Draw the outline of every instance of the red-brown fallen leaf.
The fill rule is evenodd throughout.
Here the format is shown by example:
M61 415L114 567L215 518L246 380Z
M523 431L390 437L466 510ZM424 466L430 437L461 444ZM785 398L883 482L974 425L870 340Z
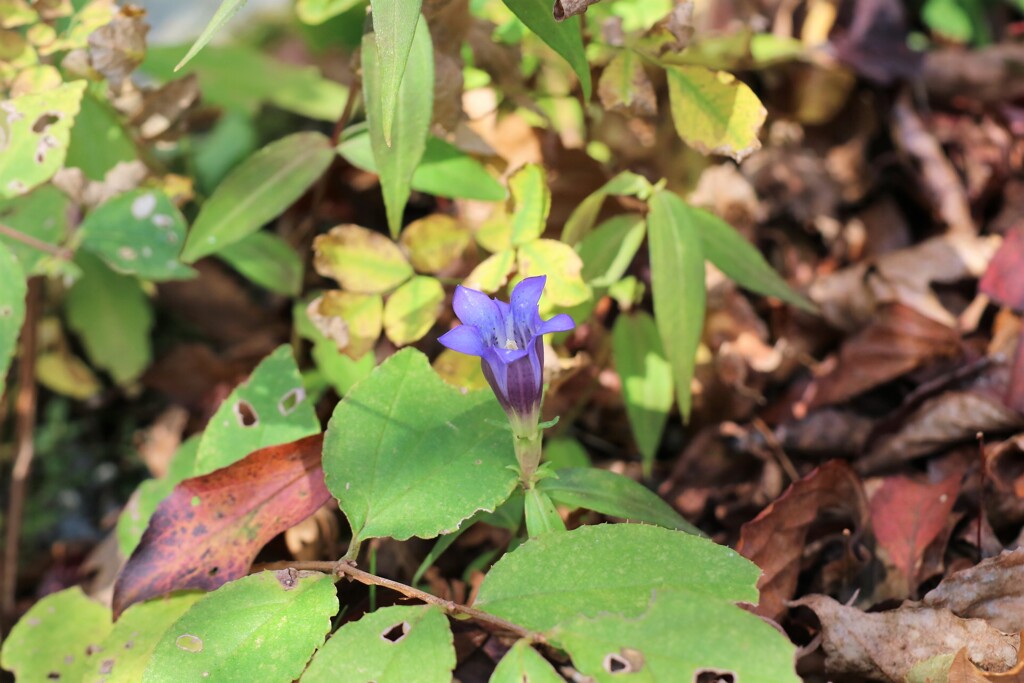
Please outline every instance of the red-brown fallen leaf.
M826 463L789 487L782 496L767 507L753 520L743 525L737 550L764 571L758 582L761 598L755 612L776 620L786 609L786 603L795 593L808 534L813 524L823 510L841 510L859 530L866 526L868 519L867 501L859 478L844 461L834 460Z
M979 283L979 290L994 300L1019 312L1024 310L1024 230L1018 228L1007 231L1002 244L993 257L984 275ZM1020 412L1024 412L1024 344L1018 344L1015 352L1011 380L1008 384L1004 400L1008 406Z
M817 380L816 392L811 402L812 408L841 403L880 384L886 383L918 368L935 359L954 357L960 353L960 340L958 332L948 325L936 321L901 303L893 303L880 308L871 324L850 338L842 345L834 371Z
M1002 672L990 672L979 669L969 658L967 647L958 651L950 668L947 683L1024 683L1024 649L1018 651L1018 663L1010 669Z
M954 476L935 484L925 484L900 476L886 479L870 501L871 520L877 541L887 552L891 560L907 579L911 591L915 590L918 567L925 550L943 529L955 503L960 486L960 476Z
M1024 547L984 560L976 565L948 576L934 589L925 595L922 604L932 607L944 607L964 618L981 618L1007 634L1024 631Z
M240 461L204 476L188 479L177 485L171 495L158 506L139 545L120 574L115 585L112 608L115 619L131 604L176 590L189 589L213 590L227 582L244 576L260 549L273 537L311 515L330 498L323 476L321 456L323 438L321 434L255 451Z

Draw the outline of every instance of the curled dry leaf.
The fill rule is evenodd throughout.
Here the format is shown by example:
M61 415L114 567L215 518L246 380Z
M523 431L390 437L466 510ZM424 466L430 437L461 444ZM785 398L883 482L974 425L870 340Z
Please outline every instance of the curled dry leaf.
M867 503L859 478L844 461L834 460L824 464L799 481L791 485L781 497L766 508L753 520L743 525L737 550L764 571L757 584L761 598L756 610L761 615L776 619L786 610L786 603L795 593L805 548L812 526L824 511L838 511L851 520L858 530L863 529L868 521Z
M974 566L955 573L945 579L924 597L922 604L929 607L948 609L960 617L985 619L992 626L1008 633L1024 632L1024 547L987 559Z
M123 11L109 23L98 28L88 36L88 54L92 66L108 80L113 88L119 89L123 80L141 63L145 55L146 45L146 37L149 27L144 20L144 15Z
M947 683L1024 683L1024 650L1018 652L1018 659L1017 664L1008 670L1000 672L984 671L980 669L971 662L968 649L963 647L956 655L948 672Z
M1020 635L1003 633L980 619L962 619L947 609L907 605L886 612L866 613L856 608L845 606L825 595L810 595L789 604L811 608L821 622L821 647L825 655L825 670L831 675L852 675L884 680L901 681L918 662L940 655L954 653L966 647L970 661L986 670L1004 671L1016 664Z
M181 482L156 510L144 535L116 582L112 607L115 618L131 605L156 596L183 589L213 590L226 583L245 575L260 549L273 537L311 515L332 497L325 486L321 461L322 435L315 435L289 443L257 450L231 466Z

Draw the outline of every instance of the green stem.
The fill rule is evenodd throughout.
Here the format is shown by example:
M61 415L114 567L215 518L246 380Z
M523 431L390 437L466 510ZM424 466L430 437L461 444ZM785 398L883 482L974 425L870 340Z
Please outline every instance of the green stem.
M539 428L532 432L524 435L514 434L513 437L516 457L519 465L521 481L526 489L532 488L536 472L542 457L542 433Z

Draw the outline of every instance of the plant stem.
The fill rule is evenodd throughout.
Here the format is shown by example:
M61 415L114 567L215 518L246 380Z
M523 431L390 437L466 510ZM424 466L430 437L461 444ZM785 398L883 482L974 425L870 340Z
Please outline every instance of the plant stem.
M63 260L70 260L73 256L73 252L69 249L51 244L40 240L4 224L0 224L0 234L35 249L49 254Z
M525 488L531 488L534 483L534 476L542 458L542 431L538 428L531 433L523 435L513 434L515 452L520 471L521 480Z

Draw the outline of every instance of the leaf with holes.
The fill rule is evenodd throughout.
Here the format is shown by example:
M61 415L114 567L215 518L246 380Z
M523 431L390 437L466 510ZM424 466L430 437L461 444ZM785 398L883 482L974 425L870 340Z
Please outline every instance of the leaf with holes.
M504 655L491 676L488 683L564 683L565 679L560 676L549 662L543 657L525 640L520 640Z
M320 425L312 405L306 394L290 345L282 345L258 365L247 380L234 389L221 404L209 422L200 443L196 460L195 475L205 474L234 463L259 448L293 441L297 439L319 433Z
M735 609L731 602L756 602L757 592L754 585L760 572L756 566L730 549L698 536L646 525L617 524L586 526L561 534L548 534L529 540L499 560L484 579L474 606L533 630L545 630L563 622L606 614L635 617L644 613L654 592L661 596L676 594L695 599L701 596L717 601L726 609Z
M314 513L331 496L324 485L321 464L322 436L316 435L287 444L260 449L237 463L209 474L185 480L158 506L142 539L115 582L113 605L115 617L132 604L180 589L212 590L245 574L259 551L270 539Z
M391 537L402 540L415 536L429 538L456 530L462 522L479 510L492 511L510 495L517 481L511 436L503 427L507 419L491 392L464 393L440 379L422 353L410 347L390 357L350 391L335 408L324 440L324 468L328 487L336 497L351 526L355 543L372 537Z
M324 641L339 606L332 577L321 573L286 570L261 572L232 582L205 596L168 629L156 647L142 679L144 683L171 683L208 680L226 683L288 683L300 677L311 655Z
M15 255L4 243L0 241L0 391L2 391L9 364L14 354L20 330L25 317L27 285L24 271Z
M265 224L278 216L303 195L322 174L334 159L335 154L328 138L319 132L299 132L280 139L266 146L238 165L224 180L203 204L189 234L181 255L183 261L190 263L232 244L257 231Z
M585 99L590 100L592 86L591 77L582 38L582 30L579 17L574 16L560 22L555 21L550 0L503 0L504 4L534 33L570 64L580 81Z
M378 683L450 683L456 662L453 636L446 617L436 606L387 606L364 616L358 621L345 624L317 653L302 678L303 683L364 683L369 680Z
M52 177L62 166L66 156L72 125L79 111L87 81L77 80L43 92L27 94L0 102L0 128L3 132L0 144L0 200L24 194Z
M410 195L410 186L413 175L425 152L433 108L434 59L430 33L425 19L417 11L415 27L404 73L394 98L394 118L389 135L384 128L385 89L394 86L390 81L386 68L392 56L379 52L379 41L374 31L364 35L362 42L363 92L374 160L378 170L390 233L396 238L401 228L404 209Z
M218 252L217 256L252 282L274 292L288 296L297 296L301 290L303 270L303 264L295 249L282 238L271 232L261 231L252 234Z
M155 189L139 189L122 194L106 202L88 214L78 230L82 247L98 255L117 272L136 275L154 281L191 278L196 275L195 271L179 262L178 257L187 227L185 219L165 193Z
M436 278L427 276L416 276L399 287L388 299L383 310L383 326L388 337L396 346L403 346L419 340L430 331L437 319L445 298L444 288Z
M155 648L168 628L197 602L204 594L197 592L185 592L175 595L139 603L127 609L104 640L99 644L96 654L90 658L83 682L94 683L134 683L141 680L145 669Z
M47 596L37 602L10 631L0 651L0 666L14 673L18 681L79 681L95 655L100 644L112 628L109 609L86 597L80 588L74 587Z
M337 280L347 291L369 294L383 293L395 288L413 275L413 269L399 247L384 235L356 225L337 225L327 233L317 236L313 243L315 269L319 274Z
M794 667L795 649L788 638L771 625L725 600L704 594L663 593L655 590L652 604L639 618L631 619L610 615L576 619L560 625L549 633L549 637L568 652L578 670L598 683L614 683L626 677L632 681L736 681L743 682L800 683Z

